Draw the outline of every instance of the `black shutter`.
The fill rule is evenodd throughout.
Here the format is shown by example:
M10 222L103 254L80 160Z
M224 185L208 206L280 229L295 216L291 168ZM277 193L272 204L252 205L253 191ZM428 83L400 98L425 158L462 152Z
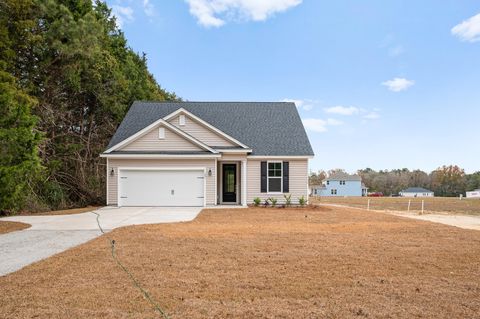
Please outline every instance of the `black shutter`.
M266 193L267 191L267 162L263 161L261 163L261 193Z
M283 191L284 193L288 193L289 191L289 162L283 162Z

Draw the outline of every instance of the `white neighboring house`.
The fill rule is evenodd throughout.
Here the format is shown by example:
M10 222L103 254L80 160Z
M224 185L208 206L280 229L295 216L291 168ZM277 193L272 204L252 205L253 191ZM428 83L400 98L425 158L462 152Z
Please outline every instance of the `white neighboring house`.
M480 198L480 189L477 189L473 191L466 192L466 197L469 198Z
M400 192L399 195L403 197L434 197L434 192L431 191L424 188L418 187L410 187Z

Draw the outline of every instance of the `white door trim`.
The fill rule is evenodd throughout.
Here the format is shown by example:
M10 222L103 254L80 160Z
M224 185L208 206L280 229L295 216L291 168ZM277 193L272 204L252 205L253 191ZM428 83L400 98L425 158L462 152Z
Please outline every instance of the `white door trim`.
M204 197L203 203L203 207L206 207L206 189L207 167L175 167L171 167L118 167L117 170L117 206L121 208L121 200L120 196L121 192L120 185L120 172L123 170L135 170L168 171L173 171L177 170L186 171L203 171L204 175L203 195Z

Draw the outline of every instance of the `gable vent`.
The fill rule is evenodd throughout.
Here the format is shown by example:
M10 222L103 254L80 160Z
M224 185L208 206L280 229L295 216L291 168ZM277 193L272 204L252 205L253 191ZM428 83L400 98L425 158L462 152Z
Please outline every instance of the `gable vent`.
M185 115L181 114L179 117L179 124L180 126L184 126L185 124Z
M165 139L165 129L164 127L160 127L158 133L159 134L158 137L160 139Z

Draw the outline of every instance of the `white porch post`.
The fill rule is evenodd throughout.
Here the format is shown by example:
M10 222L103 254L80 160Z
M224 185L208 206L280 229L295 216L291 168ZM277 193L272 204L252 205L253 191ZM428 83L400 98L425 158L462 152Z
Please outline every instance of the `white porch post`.
M241 202L243 206L246 206L247 204L247 161L245 160L244 159L241 163Z

